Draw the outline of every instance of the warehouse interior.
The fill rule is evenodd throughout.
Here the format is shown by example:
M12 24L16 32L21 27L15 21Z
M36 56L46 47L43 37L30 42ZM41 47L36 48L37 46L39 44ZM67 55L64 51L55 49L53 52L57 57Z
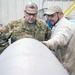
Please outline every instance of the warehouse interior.
M0 0L0 74L3 75L75 75L75 0ZM60 5L59 6L55 6L49 7L52 5ZM30 2L28 5L26 4L29 2ZM50 8L48 11L47 9L50 7Z
M62 9L64 13L65 16L69 19L75 19L75 0L0 0L0 26L4 25L13 20L21 18L24 16L24 9L26 4L31 1L31 2L35 2L38 6L39 10L38 14L38 18L46 20L44 19L46 19L43 15L43 14L50 5L55 4L59 5Z

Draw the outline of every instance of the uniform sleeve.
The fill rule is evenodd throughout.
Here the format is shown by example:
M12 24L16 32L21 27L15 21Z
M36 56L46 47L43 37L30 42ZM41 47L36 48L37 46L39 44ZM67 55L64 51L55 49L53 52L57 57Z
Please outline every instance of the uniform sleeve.
M44 33L44 41L46 41L50 39L51 35L51 29L44 20L39 20L38 22L39 24L37 25L41 25L42 28Z
M46 33L47 31L46 36L46 41L50 39L51 35L51 28L47 26L47 28Z
M4 27L0 28L0 52L1 54L8 45L9 45L8 40L9 39L11 35L11 31L9 31L9 27L7 26L2 26Z

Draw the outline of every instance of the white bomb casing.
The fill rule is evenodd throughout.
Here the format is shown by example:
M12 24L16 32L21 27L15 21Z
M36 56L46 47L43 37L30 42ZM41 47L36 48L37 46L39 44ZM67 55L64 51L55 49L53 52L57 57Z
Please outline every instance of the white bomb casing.
M67 72L58 60L54 55L45 45L38 41L34 39L28 38L24 38L22 39L21 39L15 42L5 49L4 51L0 56L0 75L69 75Z

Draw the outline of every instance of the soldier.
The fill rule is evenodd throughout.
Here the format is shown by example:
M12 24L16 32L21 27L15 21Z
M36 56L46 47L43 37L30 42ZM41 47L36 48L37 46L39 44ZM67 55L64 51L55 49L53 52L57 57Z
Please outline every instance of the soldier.
M8 40L10 37L14 40L11 42L13 42L19 39L24 38L32 38L36 39L40 41L44 41L49 39L50 38L51 30L45 22L45 21L38 19L37 18L38 8L36 4L31 2L29 2L26 6L25 11L24 9L24 14L25 14L24 18L14 21L11 22L4 26L5 27L0 28L0 41L1 39L0 43L1 47L0 45L0 52L1 52L9 45Z

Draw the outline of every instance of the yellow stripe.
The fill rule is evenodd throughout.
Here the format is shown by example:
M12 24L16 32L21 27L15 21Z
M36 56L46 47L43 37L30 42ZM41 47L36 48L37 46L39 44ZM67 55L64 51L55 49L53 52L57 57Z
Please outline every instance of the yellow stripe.
M66 15L67 16L75 9L75 5Z
M65 13L74 5L75 1L71 4L70 5L64 12Z

